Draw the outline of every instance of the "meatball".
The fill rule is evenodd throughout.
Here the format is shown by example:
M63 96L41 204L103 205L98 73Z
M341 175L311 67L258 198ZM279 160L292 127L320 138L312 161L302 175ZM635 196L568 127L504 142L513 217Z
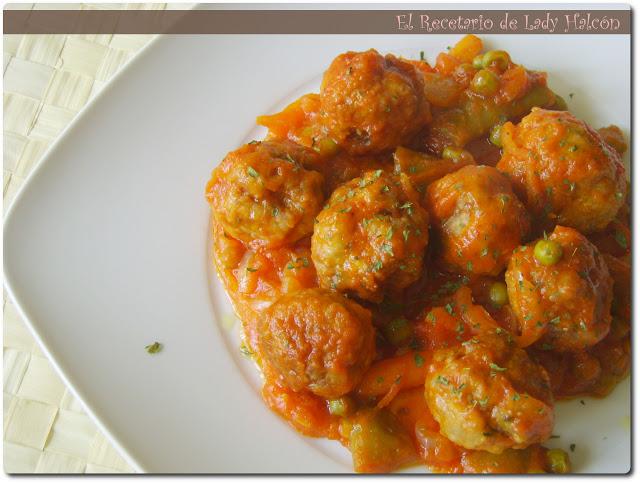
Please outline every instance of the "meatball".
M492 333L488 332L473 338L456 348L436 351L425 382L425 397L430 410L440 426L440 432L450 440L464 448L499 453L509 448L520 449L545 440L551 435L554 422L553 398L546 371L530 359L524 350L517 347L505 331Z
M418 279L422 271L424 251L428 241L428 214L418 203L417 195L405 175L392 176L378 170L368 172L336 189L326 206L318 216L311 242L312 258L317 270L320 286L354 294L363 299L376 302L381 301L385 292L396 293Z
M421 77L413 65L392 55L382 56L372 49L365 52L348 52L338 56L332 63L324 75L320 91L321 101L320 124L330 137L351 154L367 154L392 150L397 146L409 142L426 124L430 119L430 107L424 96L424 85Z
M207 187L207 197L211 204L214 216L228 234L241 241L255 245L272 247L294 242L310 234L313 230L313 218L321 209L324 198L323 191L323 178L320 173L304 169L301 165L308 165L316 155L313 151L287 141L273 142L252 142L228 154L222 162L214 171Z
M604 260L595 246L576 230L558 225L548 239L557 251L556 260L545 260L540 253L540 241L536 241L517 250L512 257L505 275L509 299L520 329L519 344L524 347L533 344L541 350L578 351L590 347L605 337L609 331L611 320L612 287L613 283Z
M426 199L434 229L438 237L439 246L445 265L454 271L482 275L496 275L504 269L514 248L518 246L529 231L530 224L528 215L524 207L512 191L508 179L494 168L487 166L466 166L455 172L448 175L433 183L427 189Z
M311 169L320 172L324 177L324 192L329 196L341 185L353 179L361 176L368 171L381 169L386 172L393 172L394 166L389 156L383 155L352 156L342 150L341 152L329 158L320 157L314 164L305 166L307 169Z
M510 176L516 191L525 202L528 209L543 225L551 227L556 224L575 228L584 233L590 233L604 229L613 219L624 202L626 194L626 183L625 170L618 152L605 142L600 134L568 112L535 109L518 124L505 123L501 130L503 156L496 167Z
M266 310L258 323L258 346L263 359L279 376L279 383L295 391L308 390L319 396L330 399L339 397L349 392L355 387L370 364L375 353L374 332L369 311L357 304L336 293L319 289L305 289L282 297Z

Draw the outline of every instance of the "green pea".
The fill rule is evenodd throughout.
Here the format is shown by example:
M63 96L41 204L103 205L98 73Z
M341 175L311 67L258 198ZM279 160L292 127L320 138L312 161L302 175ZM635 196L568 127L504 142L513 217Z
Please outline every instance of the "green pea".
M473 58L472 64L475 69L479 70L483 68L483 54L480 54Z
M333 399L328 401L328 406L330 414L343 417L349 415L354 412L355 408L355 404L352 398L348 396L344 396L337 399Z
M498 50L493 50L485 53L482 59L482 66L485 68L491 66L495 67L502 71L506 70L510 62L510 57L508 53L504 51Z
M499 88L499 79L492 71L484 69L477 72L471 82L471 89L475 92L484 96L489 96L495 94Z
M338 145L333 139L329 138L324 138L317 142L318 153L319 152L324 155L329 156L335 154L338 150Z
M542 239L537 242L534 249L534 256L540 263L546 266L550 266L559 262L563 254L562 247L555 241L547 239Z
M497 307L500 307L508 303L508 296L506 284L502 282L495 282L490 286L489 293L489 297L492 304Z
M571 472L569 456L564 450L560 449L549 449L547 452L547 457L549 468L552 473L561 474L565 474Z
M461 148L450 146L448 146L443 149L442 158L450 160L456 163L467 161L471 162L473 160L473 156L467 151Z
M556 94L555 99L554 110L562 111L566 111L568 110L568 106L565 100L560 96Z
M489 139L491 143L498 147L502 147L501 136L501 130L502 126L501 124L497 124L492 127L490 132Z
M384 336L393 346L400 346L409 342L413 335L413 328L407 319L401 317L393 320L386 325L383 329Z

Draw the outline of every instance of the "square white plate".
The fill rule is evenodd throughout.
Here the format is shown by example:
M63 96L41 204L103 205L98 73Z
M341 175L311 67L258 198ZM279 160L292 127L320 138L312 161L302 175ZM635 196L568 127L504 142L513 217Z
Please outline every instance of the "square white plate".
M303 92L316 89L323 70L338 52L371 48L415 56L423 49L429 59L460 36L391 36L196 35L163 37L148 48L72 125L30 177L7 216L4 233L5 273L9 291L43 348L93 416L135 467L148 472L351 472L350 456L340 445L300 437L261 403L255 371L236 349L236 330L226 330L230 309L210 267L208 251L208 209L203 192L211 171L227 152L259 134L254 116L275 111ZM627 36L482 36L490 48L498 46L529 67L549 71L550 86L566 98L572 111L597 127L613 123L630 132L630 42ZM572 456L578 472L627 472L630 468L630 396L628 379L604 400L558 404L555 446L578 444ZM145 346L157 340L165 345L158 355L147 355Z

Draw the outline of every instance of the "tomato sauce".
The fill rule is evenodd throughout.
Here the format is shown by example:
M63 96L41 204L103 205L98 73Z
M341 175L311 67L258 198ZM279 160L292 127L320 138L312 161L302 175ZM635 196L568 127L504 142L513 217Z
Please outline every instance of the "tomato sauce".
M630 335L630 203L619 156L627 149L621 131L612 125L597 132L565 111L567 105L546 85L546 75L516 64L505 51L483 52L482 40L469 34L431 65L425 60L407 60L371 51L339 55L325 74L320 92L304 95L277 114L260 116L257 123L268 128L268 136L229 154L206 188L212 211L213 261L243 326L246 346L264 373L263 401L302 435L338 440L352 451L355 471L381 473L419 464L439 473L569 473L568 453L543 447L554 426L553 401L588 396L604 397L630 372Z

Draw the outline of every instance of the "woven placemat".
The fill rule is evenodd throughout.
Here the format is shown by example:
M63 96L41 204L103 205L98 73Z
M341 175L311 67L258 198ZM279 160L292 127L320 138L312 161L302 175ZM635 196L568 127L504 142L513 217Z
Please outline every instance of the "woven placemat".
M4 104L3 198L5 211L28 174L50 145L84 105L89 102L130 59L154 37L149 35L5 35L3 40ZM54 371L27 329L5 292L3 297L4 413L4 472L11 473L119 473L133 471L106 439ZM159 4L113 4L103 5L75 4L72 8L93 9L144 9L189 8L185 5ZM47 4L22 5L18 8L47 8Z

